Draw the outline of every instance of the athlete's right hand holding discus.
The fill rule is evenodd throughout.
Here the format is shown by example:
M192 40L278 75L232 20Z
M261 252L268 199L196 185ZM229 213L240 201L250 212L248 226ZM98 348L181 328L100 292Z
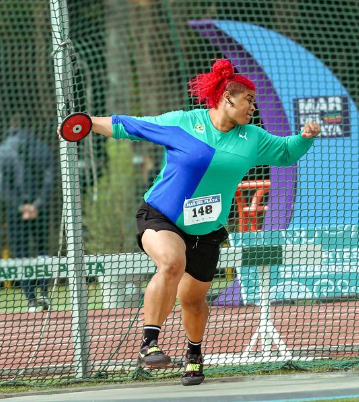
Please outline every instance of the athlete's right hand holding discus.
M112 117L91 117L85 113L75 113L66 117L61 124L57 128L57 133L59 140L63 139L67 141L74 142L80 141L88 135L90 131L109 137L112 137ZM79 122L79 117L82 118Z
M92 131L116 139L148 141L164 146L167 162L152 186L144 195L144 201L136 213L138 231L137 240L139 247L148 254L157 266L157 272L147 286L144 302L144 326L142 342L139 346L138 365L160 368L168 365L172 359L158 346L160 330L172 309L177 296L182 308L182 320L188 339L184 372L181 381L183 385L197 385L204 381L201 346L209 311L206 296L216 271L220 253L220 245L228 236L225 227L231 207L234 190L251 167L258 165L288 166L294 163L310 149L321 127L315 122L306 123L301 134L285 137L272 135L265 130L250 123L255 107L256 88L254 83L248 78L235 72L230 60L216 60L210 72L199 74L189 82L190 94L208 107L187 111L173 111L157 116L138 117L122 115L114 115L110 117L91 117Z

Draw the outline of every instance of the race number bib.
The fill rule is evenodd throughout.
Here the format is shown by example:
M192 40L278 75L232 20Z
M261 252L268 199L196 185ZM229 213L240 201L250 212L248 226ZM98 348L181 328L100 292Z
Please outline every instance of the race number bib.
M195 198L185 200L183 208L184 218L184 225L187 226L205 222L209 222L217 220L221 212L222 208L221 198L221 194L213 195Z

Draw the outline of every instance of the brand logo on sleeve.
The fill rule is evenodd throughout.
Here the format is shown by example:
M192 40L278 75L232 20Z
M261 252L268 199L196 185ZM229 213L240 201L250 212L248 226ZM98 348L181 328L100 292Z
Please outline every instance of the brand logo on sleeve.
M205 124L203 124L197 123L196 125L195 123L194 129L197 133L202 134L205 130Z

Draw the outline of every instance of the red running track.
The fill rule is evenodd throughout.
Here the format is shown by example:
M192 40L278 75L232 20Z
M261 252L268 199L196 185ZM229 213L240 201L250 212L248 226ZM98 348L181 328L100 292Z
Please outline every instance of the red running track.
M352 301L308 306L271 306L272 320L281 337L289 349L296 351L312 352L310 356L339 358L357 355L359 343L359 303ZM52 311L36 354L28 363L39 343L42 326L46 317L46 313L0 314L0 328L2 335L0 342L0 372L2 378L13 377L14 371L23 368L60 367L73 364L73 346L71 332L71 312ZM99 364L110 358L117 361L124 369L128 369L129 359L135 362L142 335L143 315L133 322L137 309L114 309L110 310L94 310L88 312L89 334L91 346L91 359L93 364ZM205 355L223 353L240 353L244 351L259 323L259 307L236 307L228 306L222 307L212 306L204 341L204 351ZM163 349L173 356L179 357L183 355L186 345L186 337L181 325L180 308L176 306L163 327L160 339ZM127 337L116 355L111 356L127 332Z

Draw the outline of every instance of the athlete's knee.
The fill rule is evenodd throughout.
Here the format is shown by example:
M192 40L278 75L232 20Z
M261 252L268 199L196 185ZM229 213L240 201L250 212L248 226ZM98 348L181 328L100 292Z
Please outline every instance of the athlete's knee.
M183 296L179 298L179 299L182 309L189 311L192 313L200 313L204 310L208 310L208 305L205 296L200 298L183 297Z
M186 261L185 256L176 253L171 255L167 253L163 253L158 256L158 272L167 276L171 278L176 278L180 279L185 271L185 267Z

